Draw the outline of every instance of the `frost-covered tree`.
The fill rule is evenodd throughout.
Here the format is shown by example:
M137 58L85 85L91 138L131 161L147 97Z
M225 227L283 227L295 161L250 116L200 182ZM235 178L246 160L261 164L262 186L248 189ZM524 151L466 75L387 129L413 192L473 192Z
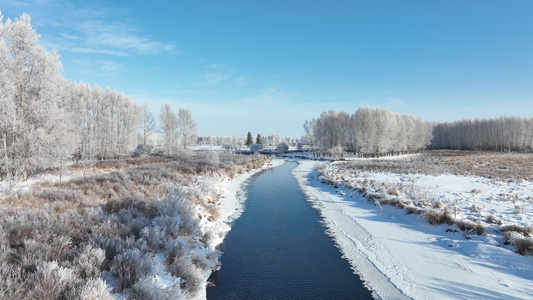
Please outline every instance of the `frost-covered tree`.
M166 104L161 107L161 111L159 116L160 122L161 130L164 136L165 148L165 155L171 155L173 154L177 144L178 136L177 130L178 128L178 119L172 108L170 104Z
M527 118L510 116L490 119L483 119L465 120L450 122L441 122L436 124L433 129L433 134L432 147L438 149L445 149L499 151L533 152L533 118Z
M149 137L153 134L156 128L156 124L155 119L149 108L147 104L145 103L142 108L141 117L141 121L140 125L141 129L141 137L142 151L144 154L147 150L147 145Z
M57 53L49 51L38 43L39 36L32 27L29 15L23 14L20 18L13 21L9 19L3 24L0 33L0 48L2 69L1 73L2 79L1 87L4 92L0 98L2 102L1 112L6 118L1 121L2 130L3 168L5 176L14 178L20 176L27 180L31 173L48 167L55 167L58 163L58 153L69 147L72 143L71 137L63 131L66 127L64 122L68 122L69 115L60 101L65 82L61 74L61 65Z
M132 149L140 118L140 109L125 94L107 88L104 90L96 85L92 88L87 84L68 83L61 74L61 65L58 54L54 51L50 51L38 44L39 36L31 26L30 17L24 13L19 19L3 21L3 17L0 12L0 175L0 179L28 178L31 173L47 168L58 168L62 170L68 160L74 158L79 162L86 162L98 159L114 158L130 154Z
M305 134L303 138L303 142L313 147L315 144L315 142L314 129L316 125L316 119L314 118L310 120L306 120L303 125Z
M304 123L307 140L313 139L315 148L323 153L338 157L342 156L342 152L346 150L363 155L383 155L419 151L425 149L431 140L431 124L413 116L398 114L382 108L359 107L355 113L351 115L345 112L337 112L333 110L323 112L318 119L313 119Z
M192 119L192 114L188 108L180 108L178 114L178 124L177 128L180 136L180 142L185 150L188 146L196 144L197 136L197 123Z
M10 51L4 38L4 26L1 13L0 14L0 40L0 127L1 155L0 159L2 162L0 165L0 181L3 181L4 177L8 176L9 178L12 163L11 159L12 155L11 139L10 134L14 121L16 118L16 110L14 98L15 96L15 83L10 76L10 72L13 62L10 56Z

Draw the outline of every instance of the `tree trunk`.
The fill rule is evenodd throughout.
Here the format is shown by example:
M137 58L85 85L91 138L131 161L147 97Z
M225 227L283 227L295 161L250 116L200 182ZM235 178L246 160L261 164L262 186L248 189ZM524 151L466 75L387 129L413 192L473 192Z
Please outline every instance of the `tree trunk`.
M5 175L5 179L7 179L9 178L10 170L9 159L8 155L7 142L7 131L4 131L3 145L4 149L4 159ZM0 178L2 173L0 169ZM4 181L2 180L4 179L0 180L0 181Z

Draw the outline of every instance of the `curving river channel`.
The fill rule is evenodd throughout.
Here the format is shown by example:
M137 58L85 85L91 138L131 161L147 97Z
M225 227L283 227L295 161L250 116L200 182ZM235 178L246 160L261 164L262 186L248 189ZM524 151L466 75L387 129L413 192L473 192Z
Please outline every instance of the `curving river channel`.
M221 258L222 269L212 274L210 281L214 284L207 288L207 299L372 299L371 293L364 287L358 276L353 273L348 262L341 258L341 254L325 231L319 214L306 199L291 171L296 167L297 162L288 162L280 166L258 174L251 179L246 189L247 195L244 212L234 223L221 248L223 254Z

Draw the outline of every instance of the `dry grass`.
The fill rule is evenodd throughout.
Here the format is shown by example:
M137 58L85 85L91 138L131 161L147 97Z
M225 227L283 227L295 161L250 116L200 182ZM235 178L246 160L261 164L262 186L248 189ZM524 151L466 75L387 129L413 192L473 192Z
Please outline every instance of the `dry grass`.
M456 151L448 150L434 150L423 152L405 159L392 160L382 159L355 160L344 163L340 167L349 169L354 172L366 171L385 172L390 172L402 174L416 174L439 175L443 174L468 175L478 176L500 180L511 180L515 181L528 180L533 180L533 153L508 153L486 152Z
M429 209L425 209L422 215L430 224L435 225L439 225L445 223L449 224L450 225L454 223L455 221L453 217L449 211L447 210Z
M105 169L107 173L80 177L57 184L48 183L36 185L29 192L10 195L0 201L0 299L111 299L110 293L124 293L125 298L150 299L163 299L186 293L189 298L200 288L205 272L218 266L218 251L206 251L206 246L214 233L202 232L198 218L218 219L218 211L215 205L208 202L217 202L220 193L205 181L205 176L226 177L264 165L270 159L260 156L244 156L221 154L217 164L203 162L201 155L187 158L144 158L136 160L113 161L97 163L94 168ZM176 276L174 286L165 288L151 281L162 268ZM103 273L113 274L119 284L111 290L103 280ZM154 253L161 253L171 258L162 263L155 259Z

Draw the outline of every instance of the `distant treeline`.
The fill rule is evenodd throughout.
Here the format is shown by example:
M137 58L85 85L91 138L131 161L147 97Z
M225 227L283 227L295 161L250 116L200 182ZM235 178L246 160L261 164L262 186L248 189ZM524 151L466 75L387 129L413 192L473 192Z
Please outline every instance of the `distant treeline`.
M533 152L533 118L526 118L513 116L488 119L461 120L461 121L439 123L434 126L433 133L432 147L436 149L479 150L508 152L506 151L523 152Z
M491 119L473 120L466 120L451 122L431 123L414 116L405 114L401 115L382 108L359 107L353 115L342 111L338 112L332 110L323 112L319 118L304 122L305 133L304 142L312 147L315 152L335 156L341 156L345 152L350 152L362 156L381 156L385 155L417 152L428 148L439 149L533 152L533 118L511 117L503 117Z

